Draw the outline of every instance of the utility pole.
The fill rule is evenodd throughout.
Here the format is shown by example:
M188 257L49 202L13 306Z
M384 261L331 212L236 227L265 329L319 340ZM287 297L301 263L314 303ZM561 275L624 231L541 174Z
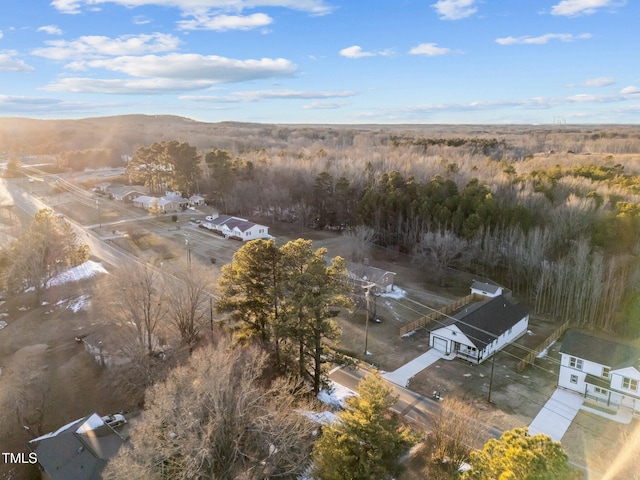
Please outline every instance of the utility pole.
M210 297L210 303L209 301L210 311L210 325L212 334L212 336L214 331L213 320L213 312L212 297Z
M491 369L490 380L488 396L488 403L492 403L491 397L493 376L494 372L495 358L498 352L497 351L493 353L492 360L492 364Z
M364 352L365 356L369 356L368 349L368 328L370 317L370 290L373 285L372 283L369 283L364 287L365 291L366 309L365 332L365 347Z

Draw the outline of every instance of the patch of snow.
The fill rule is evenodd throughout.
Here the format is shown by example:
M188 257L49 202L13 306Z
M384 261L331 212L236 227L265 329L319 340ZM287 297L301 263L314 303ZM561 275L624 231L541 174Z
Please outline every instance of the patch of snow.
M4 318L9 316L9 314L5 312L1 313L0 314L0 318Z
M328 411L319 412L307 411L300 411L302 414L312 421L316 423L323 424L329 424L335 422L338 416L332 412Z
M26 306L22 306L17 308L19 309L17 310L24 311L28 310L28 307Z
M85 294L72 300L69 300L69 304L67 305L67 309L71 309L76 314L79 310L86 309L90 304L90 296Z
M527 335L534 335L532 331L531 330L527 330Z
M462 376L466 377L470 377L473 376L469 373L466 373Z
M413 330L401 336L402 338L406 338L411 336L415 334L417 330Z
M30 287L28 288L23 292L25 293L29 293L35 291L35 288L34 287Z
M5 327L9 324L5 321L0 321L0 329L6 328Z
M379 296L387 298L398 299L404 298L406 296L407 292L404 290L396 286L393 286L391 292L385 293L380 294Z
M548 355L548 351L555 343L555 341L548 346L548 347L542 351L535 357L539 359L542 358L543 358Z
M53 278L47 283L47 287L65 284L66 283L90 278L99 273L108 273L101 263L92 261L87 261L87 262L72 268L60 274Z
M49 304L49 302L45 301L44 301L40 304L43 306L45 306Z
M358 395L357 393L347 388L333 382L331 382L330 390L325 389L319 392L317 398L322 402L329 405L343 408L345 405L345 400L350 397Z

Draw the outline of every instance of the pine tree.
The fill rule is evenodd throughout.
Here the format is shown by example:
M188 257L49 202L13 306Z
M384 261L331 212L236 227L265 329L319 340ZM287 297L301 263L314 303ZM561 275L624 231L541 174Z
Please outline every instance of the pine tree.
M388 410L395 402L391 389L377 371L363 379L358 388L359 396L348 399L346 409L340 413L336 422L324 428L323 435L314 447L314 457L313 477L317 480L381 480L394 478L403 470L399 459L414 440L413 436L407 428L402 427L398 418Z
M471 452L470 462L472 469L464 473L463 480L489 480L494 479L517 480L561 480L577 478L576 473L568 464L568 457L560 443L543 434L529 435L526 428L517 428L503 433L500 439L492 439L487 442L483 449Z

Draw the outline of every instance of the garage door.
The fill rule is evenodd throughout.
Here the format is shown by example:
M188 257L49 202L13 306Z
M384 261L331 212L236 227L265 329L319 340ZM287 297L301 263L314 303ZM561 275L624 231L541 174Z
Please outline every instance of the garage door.
M433 348L444 353L448 353L448 341L445 339L438 337L433 337Z

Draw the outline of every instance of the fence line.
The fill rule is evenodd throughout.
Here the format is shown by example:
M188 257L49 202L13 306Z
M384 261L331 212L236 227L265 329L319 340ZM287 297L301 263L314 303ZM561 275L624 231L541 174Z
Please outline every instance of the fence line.
M521 372L528 366L534 364L535 360L539 354L547 348L561 336L569 327L570 321L566 321L543 342L526 356L517 364L516 368L517 372Z
M432 312L400 328L399 335L402 336L419 328L424 327L438 319L440 317L448 314L474 301L479 296L475 294L470 294L444 307L437 311Z

